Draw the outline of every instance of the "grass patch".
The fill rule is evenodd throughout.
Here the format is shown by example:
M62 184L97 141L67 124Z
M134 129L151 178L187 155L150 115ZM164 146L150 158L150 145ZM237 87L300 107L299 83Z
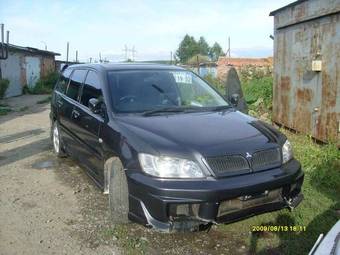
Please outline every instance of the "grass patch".
M295 158L299 160L305 173L305 178L302 190L305 198L299 206L292 212L285 210L269 213L253 217L246 220L228 225L223 225L218 228L224 232L230 232L235 237L242 238L242 234L249 232L249 237L247 240L250 254L307 254L321 233L326 234L329 230L340 218L338 212L340 208L340 151L334 144L322 145L316 144L311 137L281 129L281 131L286 135L293 145ZM273 81L272 77L260 76L243 79L242 86L245 97L249 107L249 114L258 117L265 112L268 116L268 121L270 120L272 104L272 85ZM251 233L251 226L259 226L258 225L269 226L267 225L280 226L299 226L306 227L306 231L271 232Z
M2 116L7 115L10 111L11 113L12 109L8 107L6 107L0 106L0 116Z
M12 110L8 104L0 103L0 116L2 116L6 115L10 112L12 111Z
M113 228L109 228L103 231L102 235L104 239L115 238L117 243L119 247L123 248L124 254L132 255L143 254L148 254L148 240L145 238L138 236L138 237L134 235L135 234L131 232L131 227L128 223L128 225L117 225Z
M315 242L320 233L326 234L339 218L336 211L340 209L340 199L339 195L340 189L340 152L335 145L328 145L322 146L316 144L308 137L282 130L293 144L294 148L295 157L300 161L305 172L305 180L303 186L304 201L292 212L285 210L256 216L246 220L228 225L223 225L219 227L223 231L233 232L233 235L251 231L251 226L265 225L284 226L305 226L307 231L270 232L249 234L248 244L250 248L250 253L263 254L307 254Z

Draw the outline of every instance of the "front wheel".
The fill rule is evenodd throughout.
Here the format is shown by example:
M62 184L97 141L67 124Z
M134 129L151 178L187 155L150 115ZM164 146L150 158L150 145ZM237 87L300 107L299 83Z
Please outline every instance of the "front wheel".
M59 127L57 121L54 121L53 125L52 126L52 140L54 153L59 157L65 157L66 155L64 151L63 150L60 137Z
M124 168L121 162L118 158L112 158L107 161L105 165L106 169L110 173L109 182L109 202L111 217L114 223L125 224L129 222L128 216L129 208L129 193L128 189L127 180Z

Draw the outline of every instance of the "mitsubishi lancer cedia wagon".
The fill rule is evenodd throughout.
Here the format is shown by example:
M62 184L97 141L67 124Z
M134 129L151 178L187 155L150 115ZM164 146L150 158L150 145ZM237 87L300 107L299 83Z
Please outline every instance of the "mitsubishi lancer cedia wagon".
M291 145L285 136L271 126L236 110L237 95L233 95L231 103L205 81L192 72L175 66L148 64L83 64L69 66L63 70L57 83L52 97L50 118L51 122L51 136L55 154L60 157L70 156L78 161L94 181L109 197L109 202L112 218L117 223L125 223L131 220L161 231L198 230L214 224L231 222L258 214L280 209L296 207L303 198L301 191L304 175L299 162L294 159Z

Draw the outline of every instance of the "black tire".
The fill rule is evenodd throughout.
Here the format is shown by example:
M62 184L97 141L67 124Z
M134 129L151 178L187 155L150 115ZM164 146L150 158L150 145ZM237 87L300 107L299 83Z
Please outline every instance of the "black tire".
M111 217L113 222L119 224L124 224L129 223L128 215L129 209L129 194L126 175L123 166L121 162L118 158L110 158L105 164L106 171L109 171L109 202Z
M54 122L52 126L51 133L51 137L53 149L54 152L57 156L58 157L62 158L67 156L63 148L58 123L59 122L55 121Z

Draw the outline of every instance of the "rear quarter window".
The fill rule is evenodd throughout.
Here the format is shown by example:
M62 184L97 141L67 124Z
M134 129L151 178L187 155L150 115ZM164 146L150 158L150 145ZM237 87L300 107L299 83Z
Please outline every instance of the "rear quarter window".
M72 71L71 69L65 69L61 74L56 86L56 90L64 94L66 91L68 84L70 75Z

